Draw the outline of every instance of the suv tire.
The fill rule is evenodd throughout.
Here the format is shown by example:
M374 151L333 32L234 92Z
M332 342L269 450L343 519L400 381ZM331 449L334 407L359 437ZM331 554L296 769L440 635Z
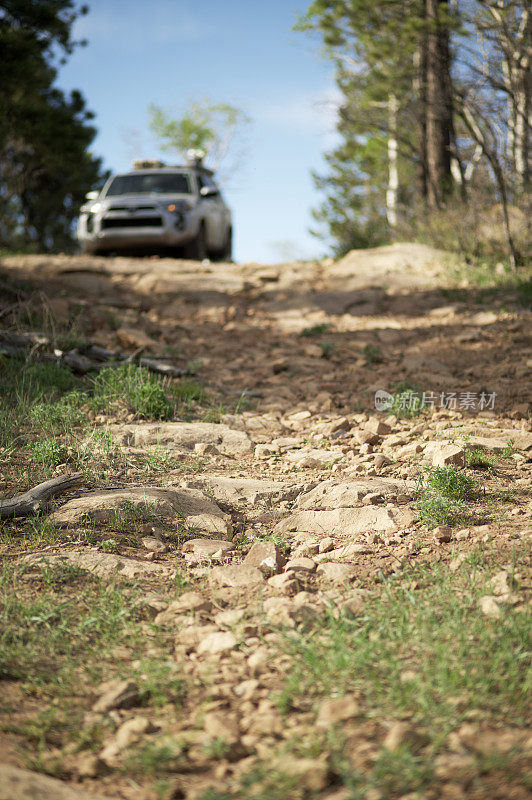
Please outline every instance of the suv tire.
M221 249L216 251L213 255L213 259L217 261L228 262L232 262L232 228L228 228L228 229L224 245Z
M184 248L184 256L186 259L202 261L208 257L206 240L205 223L202 221L198 230L196 237L186 244Z

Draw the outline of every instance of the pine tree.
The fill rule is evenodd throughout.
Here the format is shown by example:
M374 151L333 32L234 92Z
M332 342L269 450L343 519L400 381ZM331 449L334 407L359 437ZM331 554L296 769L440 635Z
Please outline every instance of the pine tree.
M338 131L345 143L326 159L335 169L329 177L317 177L317 185L329 189L328 199L318 212L318 218L327 223L335 205L335 218L330 217L330 234L338 241L342 212L350 231L357 230L357 240L362 243L366 230L368 243L388 238L421 197L431 207L439 207L452 190L451 171L451 153L453 134L450 67L451 61L448 39L449 14L445 3L434 0L376 0L316 0L298 24L299 30L316 31L321 35L327 55L335 61L337 82L345 98L339 113ZM341 186L347 176L340 167L339 161L347 156L352 162L343 166L355 183L356 192L349 192ZM342 204L347 198L350 204L342 209ZM343 238L354 242L351 234ZM333 203L335 189L339 195Z
M91 154L89 148L97 132L90 122L93 116L85 107L85 102L80 92L74 91L68 96L55 87L57 52L61 53L60 63L76 45L71 36L73 22L86 7L77 8L73 0L3 0L0 4L0 47L3 57L0 63L0 245L9 248L63 249L73 245L72 226L86 192L100 183L104 177L100 160Z

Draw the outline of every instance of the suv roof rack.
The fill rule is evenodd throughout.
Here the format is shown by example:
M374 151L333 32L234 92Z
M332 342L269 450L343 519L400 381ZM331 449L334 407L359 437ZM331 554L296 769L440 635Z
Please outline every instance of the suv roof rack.
M214 170L207 167L202 163L204 155L202 151L188 151L186 164L167 164L161 160L153 159L135 159L132 163L133 170L154 169L196 169L210 176L214 176ZM190 157L192 153L198 154L201 153L201 156Z
M161 168L165 167L166 165L163 161L155 159L135 159L132 163L133 169L137 170L138 169Z

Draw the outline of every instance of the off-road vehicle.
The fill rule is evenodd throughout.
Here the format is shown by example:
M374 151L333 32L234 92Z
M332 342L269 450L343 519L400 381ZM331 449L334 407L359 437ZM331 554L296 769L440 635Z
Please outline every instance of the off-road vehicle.
M77 235L83 252L97 254L129 250L158 251L175 251L187 258L201 260L206 258L229 261L232 257L232 217L210 170L203 166L201 156L193 152L185 166L167 166L159 161L134 161L132 171L112 176L106 183L101 192L89 192L86 196L87 202L82 206L78 222Z

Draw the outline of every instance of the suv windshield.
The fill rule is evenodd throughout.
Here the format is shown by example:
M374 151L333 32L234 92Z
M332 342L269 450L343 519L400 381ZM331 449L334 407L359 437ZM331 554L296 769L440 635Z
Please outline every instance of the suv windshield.
M113 180L108 189L106 195L113 196L127 194L144 194L148 193L163 194L187 194L191 192L189 177L187 173L138 173L118 176Z

